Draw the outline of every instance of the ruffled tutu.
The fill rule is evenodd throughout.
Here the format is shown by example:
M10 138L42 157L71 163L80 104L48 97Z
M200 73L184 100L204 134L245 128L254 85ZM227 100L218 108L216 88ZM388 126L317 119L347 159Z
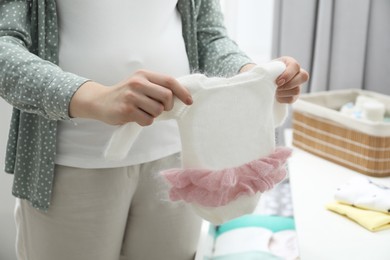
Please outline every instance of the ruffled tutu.
M237 167L221 169L222 170L196 169L171 169L161 172L171 186L169 196L172 201L182 200L188 203L194 203L202 206L211 207L215 207L224 206L242 196L253 196L258 192L262 193L272 188L284 179L287 172L285 166L286 161L293 151L285 147L278 147L269 155Z

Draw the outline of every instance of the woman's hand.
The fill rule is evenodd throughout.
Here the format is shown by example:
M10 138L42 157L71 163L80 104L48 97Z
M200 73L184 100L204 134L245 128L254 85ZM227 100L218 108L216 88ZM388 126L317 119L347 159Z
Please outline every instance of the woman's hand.
M191 95L188 90L179 84L177 80L169 76L148 71L140 70L133 74L130 78L111 87L107 87L95 82L89 81L82 85L76 92L71 100L70 104L69 113L71 117L89 118L98 120L113 125L121 125L130 122L135 122L142 126L151 125L156 117L160 115L163 111L168 111L172 109L174 95L184 103L188 105L192 104L192 100Z
M286 67L285 71L276 79L276 83L278 87L276 93L276 98L278 102L283 103L291 103L295 102L298 98L300 93L300 89L302 84L308 81L309 75L307 71L301 68L298 62L294 58L286 56L284 56L277 59L285 63Z
M277 59L285 63L286 67L285 71L276 79L277 88L276 93L276 98L278 102L283 103L293 103L298 99L300 92L301 85L306 82L309 78L308 72L301 68L298 62L292 57L285 56ZM240 73L247 71L253 68L257 64L247 64L240 69Z

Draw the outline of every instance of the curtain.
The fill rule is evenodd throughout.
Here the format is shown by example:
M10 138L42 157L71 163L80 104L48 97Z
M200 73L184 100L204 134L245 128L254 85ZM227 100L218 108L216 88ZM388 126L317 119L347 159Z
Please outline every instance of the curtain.
M291 56L298 60L303 68L307 70L311 76L309 82L304 85L301 92L306 93L342 89L362 89L390 95L390 0L274 0L274 15L272 47L272 58L283 56ZM283 126L277 129L277 140L279 144L284 144L284 129L291 126L291 115Z
M221 0L220 3L224 14L225 24L227 28L229 36L234 40L247 55L257 63L261 63L269 61L271 58L271 54L273 14L273 8L274 0L244 0L246 1L238 0Z
M310 81L303 88L302 92L313 92L330 90L355 88L368 90L390 95L390 0L275 0L274 13L274 28L272 57L287 55L296 58L311 75Z

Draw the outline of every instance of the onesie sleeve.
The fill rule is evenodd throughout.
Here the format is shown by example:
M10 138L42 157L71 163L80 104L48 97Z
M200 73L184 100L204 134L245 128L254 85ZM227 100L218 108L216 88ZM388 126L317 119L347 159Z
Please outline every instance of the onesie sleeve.
M239 48L235 42L228 37L226 29L224 25L223 16L220 5L219 0L204 0L200 2L197 20L197 32L199 51L199 63L200 71L208 76L230 77L236 75L244 64L253 63L249 57L243 52Z
M37 56L29 51L32 45L32 39L30 34L31 28L31 7L29 6L34 1L8 0L2 0L0 3L0 96L10 104L21 111L37 114L51 120L69 119L68 107L71 99L74 93L87 79L83 78L71 73L64 72L56 65ZM37 28L43 30L48 28Z
M280 126L283 124L287 117L288 113L288 106L289 105L280 103L275 99L273 108L274 122L275 128Z

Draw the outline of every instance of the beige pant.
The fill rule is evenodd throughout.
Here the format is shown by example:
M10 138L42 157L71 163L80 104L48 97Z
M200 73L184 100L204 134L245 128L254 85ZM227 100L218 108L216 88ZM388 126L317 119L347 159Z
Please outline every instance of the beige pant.
M17 228L17 238L16 247L19 260L123 260L127 259L136 260L185 260L194 258L199 236L201 220L186 206L180 203L172 203L167 200L167 186L158 174L161 170L179 166L179 160L177 154L163 159L148 163L128 167L108 169L83 169L60 166L56 166L52 200L47 214L30 206L27 201L18 199L15 210L15 216Z

